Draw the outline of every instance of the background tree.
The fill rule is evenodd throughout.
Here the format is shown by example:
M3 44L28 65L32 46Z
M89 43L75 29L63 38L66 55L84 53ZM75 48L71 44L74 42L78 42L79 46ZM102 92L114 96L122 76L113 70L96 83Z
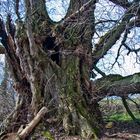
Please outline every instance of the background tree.
M5 49L5 53L11 74L14 81L14 88L18 94L18 98L16 108L11 116L7 129L6 127L7 132L17 132L20 126L28 124L37 114L42 107L45 106L52 111L47 112L45 118L50 118L55 117L58 121L62 120L64 129L68 134L77 135L77 134L85 138L94 139L101 135L102 126L103 122L101 112L100 113L98 102L107 96L111 96L114 95L124 97L130 94L139 93L140 89L140 82L139 73L124 77L118 74L108 75L98 67L98 63L117 42L118 40L122 40L116 57L115 62L112 66L117 62L123 46L128 51L128 55L131 53L135 53L138 63L139 53L139 47L133 47L127 43L128 34L130 33L133 28L139 27L139 2L135 1L131 2L114 0L110 0L113 4L123 8L123 13L117 20L97 18L96 7L99 3L104 4L104 1L88 0L71 0L66 16L60 22L55 22L51 20L46 9L46 5L45 0L34 0L30 1L26 0L23 1L15 0L14 5L15 13L17 17L15 30L12 18L10 13L7 14L7 19L0 19L0 31L1 43L5 46L1 50ZM92 81L90 80L90 76L94 74L93 69L97 72L102 75L102 78ZM25 7L25 11L21 13L20 6L22 1ZM100 35L98 29L103 30L102 35ZM20 17L25 13L25 17ZM103 26L107 25L107 29ZM43 124L45 127L45 119ZM97 36L97 39L93 39ZM13 129L11 131L11 125Z

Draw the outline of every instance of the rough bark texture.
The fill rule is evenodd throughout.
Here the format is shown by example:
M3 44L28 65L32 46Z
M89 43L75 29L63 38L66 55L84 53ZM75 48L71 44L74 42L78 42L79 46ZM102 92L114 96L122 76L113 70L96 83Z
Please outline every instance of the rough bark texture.
M85 138L92 139L96 139L96 136L100 133L99 128L99 122L95 111L99 112L97 104L95 108L96 102L91 103L89 102L90 96L90 82L89 80L91 68L91 63L92 59L91 54L91 41L92 35L91 28L93 29L94 20L94 16L87 18L91 12L94 13L95 1L87 1L83 2L79 5L78 1L74 3L78 5L74 11L74 13L72 16L68 15L67 18L70 20L62 23L64 24L54 24L50 19L46 11L45 7L45 1L43 0L40 1L34 0L31 1L25 0L26 12L26 20L27 21L23 22L18 18L16 33L14 39L9 30L9 34L7 34L4 27L2 22L2 26L1 30L3 30L5 34L5 39L3 44L6 49L6 55L8 59L9 66L15 81L15 85L14 87L19 96L16 109L12 116L11 122L8 123L14 125L13 123L19 123L15 126L14 131L16 132L20 125L26 125L35 116L42 106L49 106L49 109L53 109L54 106L57 113L50 113L50 117L55 115L59 115L63 121L63 125L65 130L68 134L76 135L80 135ZM59 57L59 64L51 59L52 53L58 53ZM75 18L75 22L67 24L72 18ZM7 24L10 30L11 27L10 18ZM58 45L58 50L54 49ZM51 45L53 44L56 46L46 46ZM49 41L53 42L49 45ZM52 47L50 51L48 47ZM80 23L85 22L83 25ZM80 10L78 9L83 6ZM93 22L91 25L91 20ZM12 130L7 130L10 132Z
M91 41L94 33L95 32L94 15L96 0L71 0L70 6L67 14L63 21L56 23L50 20L45 7L45 0L26 0L24 1L26 9L26 16L25 21L21 21L18 6L19 1L17 0L16 9L16 13L18 17L16 32L10 32L14 29L11 22L11 18L8 14L7 23L7 33L3 22L0 18L0 37L2 38L1 42L5 48L10 71L13 77L15 83L14 88L19 96L15 110L7 120L7 132L11 132L8 137L9 138L16 135L18 130L21 125L25 126L36 116L38 111L45 105L50 111L44 118L47 119L57 116L63 123L64 130L68 134L75 135L79 135L84 138L89 139L97 139L100 133L102 120L98 102L99 101L108 95L127 95L130 93L140 92L139 83L140 83L139 74L131 75L133 76L123 77L119 75L110 75L94 81L93 82L89 80L93 66L97 64L97 63L117 41L126 28L126 22L130 21L134 14L130 14L136 10L134 9L140 10L136 3L129 6L130 3L125 4L125 0L123 3L116 1L114 2L126 8L126 12L121 21L111 30L104 35L95 46L95 48L92 53L92 45ZM131 7L127 9L128 6ZM132 26L131 21L130 24Z
M130 94L140 93L140 85L139 87L140 81L140 73L138 73L124 77L120 75L109 75L99 79L94 82L93 81L92 88L93 88L92 91L94 99L99 100L103 99L106 96L114 96L112 95L121 96L126 96L126 97Z

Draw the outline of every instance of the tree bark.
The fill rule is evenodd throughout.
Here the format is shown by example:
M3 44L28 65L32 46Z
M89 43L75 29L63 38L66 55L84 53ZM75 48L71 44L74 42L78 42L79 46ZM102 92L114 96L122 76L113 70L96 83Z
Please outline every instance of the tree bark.
M96 65L98 63L101 58L107 54L108 50L110 50L112 47L121 36L124 31L130 29L128 28L132 28L133 24L134 26L133 20L129 20L132 19L133 15L136 11L135 11L136 9L139 10L138 4L134 2L134 3L131 4L130 8L127 9L120 23L114 26L114 28L110 30L102 36L100 38L97 44L94 45L96 46L94 46L92 54L93 58L92 61L93 59L93 65Z
M63 26L63 23L57 24L52 22L44 8L45 4L44 0L39 1L35 0L29 1L25 0L26 14L26 23L18 20L17 24L17 28L16 32L15 39L12 38L10 34L6 34L6 32L3 27L5 35L5 39L3 44L5 47L7 52L6 56L8 59L9 66L15 81L15 89L19 95L19 99L17 103L16 113L12 114L14 116L18 115L20 117L12 117L16 120L12 120L20 125L24 125L29 122L32 118L36 116L37 112L44 106L49 106L49 109L52 109L53 107L57 108L57 113L63 121L63 126L65 130L68 134L76 135L80 135L84 138L93 139L97 139L97 137L100 133L100 119L97 117L100 113L97 102L90 102L90 83L89 76L90 78L92 56L91 55L91 45L92 33L91 29L94 24L94 17L88 20L87 19L87 15L90 15L94 10L96 1L92 0L94 5L90 7L91 11L87 11L85 7L89 4L84 5L85 10L78 11L81 12L80 18L73 24L65 24L68 26ZM58 64L49 57L50 50L44 51L43 48L49 42L44 42L48 39L56 38L53 43L59 47L59 56L60 60ZM54 116L53 112L50 117ZM91 19L93 22L92 26L91 24ZM85 22L82 26L81 22ZM70 16L71 19L75 16ZM78 23L79 19L81 19L82 20ZM65 29L62 33L61 31ZM16 131L18 129L13 129ZM78 0L76 3L78 4Z
M140 85L139 87L140 81L140 73L135 73L135 74L123 77L124 76L119 75L115 75L111 74L107 76L101 78L94 81L92 81L92 95L93 99L97 100L99 101L108 96L128 96L129 94L133 95L132 94L140 93Z
M45 0L24 0L26 16L24 22L20 19L18 11L18 5L16 5L16 11L18 18L16 32L10 32L14 29L11 23L10 15L7 24L7 32L5 29L4 22L0 18L0 33L1 41L6 51L6 55L10 71L13 77L15 83L14 88L18 94L18 98L16 108L8 120L8 127L7 132L14 132L9 128L14 128L15 135L21 125L26 126L37 114L40 109L44 106L53 111L47 115L48 118L55 117L59 118L63 123L64 130L68 133L66 134L79 135L86 139L96 139L101 133L102 118L98 103L102 99L107 96L115 95L120 96L132 93L140 92L139 82L140 84L139 76L140 73L125 77L118 75L110 75L94 81L89 80L94 63L95 67L97 63L117 41L126 28L126 23L130 21L128 26L134 24L134 20L131 20L136 10L140 10L136 4L129 7L126 12L121 21L118 25L103 36L95 46L92 54L92 45L91 41L95 31L95 22L94 13L96 0L71 0L67 15L62 21L58 23L51 21L45 7ZM51 57L57 54L57 60Z

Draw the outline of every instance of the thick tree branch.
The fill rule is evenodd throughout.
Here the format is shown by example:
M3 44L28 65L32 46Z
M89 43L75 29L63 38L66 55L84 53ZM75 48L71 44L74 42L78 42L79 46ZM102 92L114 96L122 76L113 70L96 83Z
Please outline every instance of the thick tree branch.
M95 65L94 67L94 71L95 70L104 77L107 75L102 71Z
M131 94L140 93L140 73L138 73L128 76L124 77L120 75L109 75L105 77L103 77L97 80L92 82L92 88L93 86L92 93L94 97L93 98L97 100L100 100L108 96L128 96L128 94Z
M67 14L66 15L66 19L68 17L80 9L83 5L89 1L90 0L70 0L70 3Z
M90 51L91 53L92 45L91 41L95 30L95 26L94 25L95 21L94 12L96 4L96 0L82 0L83 2L79 4L81 7L79 9L75 10L70 14L68 14L64 20L58 25L55 31L55 33L61 35L62 37L62 39L60 41L62 40L70 44L74 47L76 45L80 46L80 44L82 44L81 46L84 46L86 51L87 49L89 53ZM62 43L61 41L60 43ZM78 0L77 1L78 3Z
M95 8L95 5L96 1L94 0L89 0L88 2L83 4L78 10L74 12L66 18L65 19L62 23L63 28L65 28L69 23L70 22L71 23L76 20L77 22L79 18L78 19L79 16L82 17L84 12L85 12L90 9L90 8L94 6ZM89 11L92 12L94 11Z
M96 65L99 60L105 55L106 55L107 51L112 47L121 36L121 35L125 30L125 29L129 27L129 26L134 24L134 21L131 21L129 24L130 19L133 17L135 12L139 9L139 5L135 4L133 5L128 9L123 17L121 22L111 30L107 32L104 36L101 37L97 44L95 44L93 52L93 65Z
M128 99L129 100L134 103L139 113L140 113L140 105L135 101L133 101L135 100L129 97L127 97Z
M26 14L26 19L31 18L31 21L30 25L31 23L34 28L36 24L38 25L44 23L42 22L46 22L47 27L48 26L53 25L54 22L51 20L47 12L46 8L46 4L45 0L38 0L40 1L36 0L32 0L30 1L28 0L24 0L25 6L26 10L25 8Z
M20 70L20 67L19 60L15 53L15 49L16 47L13 39L10 34L7 34L6 32L4 23L2 19L0 19L0 37L2 38L1 41L1 42L4 47L6 51L6 55L9 66L11 69L11 71L14 76L16 81L21 81L23 78L22 74L23 75L21 68Z
M7 15L7 20L6 24L7 32L10 33L10 34L12 37L14 41L15 34L15 30L16 32L15 26L12 22L12 19L10 14Z
M15 12L17 16L18 19L21 19L19 11L19 1L21 0L14 0L15 8Z

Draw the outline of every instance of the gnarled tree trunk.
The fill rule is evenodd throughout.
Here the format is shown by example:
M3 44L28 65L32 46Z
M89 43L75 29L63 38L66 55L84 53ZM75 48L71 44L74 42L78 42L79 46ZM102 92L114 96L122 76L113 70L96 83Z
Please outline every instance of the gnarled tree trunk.
M77 134L90 139L96 139L96 137L100 132L99 127L100 121L99 117L100 113L97 102L93 100L91 103L91 98L90 91L92 90L90 80L89 80L92 67L92 57L91 52L92 46L91 42L94 30L94 18L95 0L81 0L71 1L70 7L65 18L62 22L56 23L50 20L45 8L45 0L33 0L31 1L25 0L26 14L26 18L24 22L19 19L17 23L17 26L15 38L13 38L11 34L5 34L5 40L2 41L7 43L3 44L6 49L9 66L15 81L15 89L19 95L19 98L16 110L13 114L12 122L18 123L19 125L29 123L31 120L44 105L50 109L55 107L58 115L60 115L63 121L64 130L69 134L75 135ZM19 127L17 125L17 129L14 129L16 132ZM51 116L55 115L53 111ZM8 22L9 28L11 23ZM76 7L72 7L73 3ZM2 30L6 33L3 27Z

